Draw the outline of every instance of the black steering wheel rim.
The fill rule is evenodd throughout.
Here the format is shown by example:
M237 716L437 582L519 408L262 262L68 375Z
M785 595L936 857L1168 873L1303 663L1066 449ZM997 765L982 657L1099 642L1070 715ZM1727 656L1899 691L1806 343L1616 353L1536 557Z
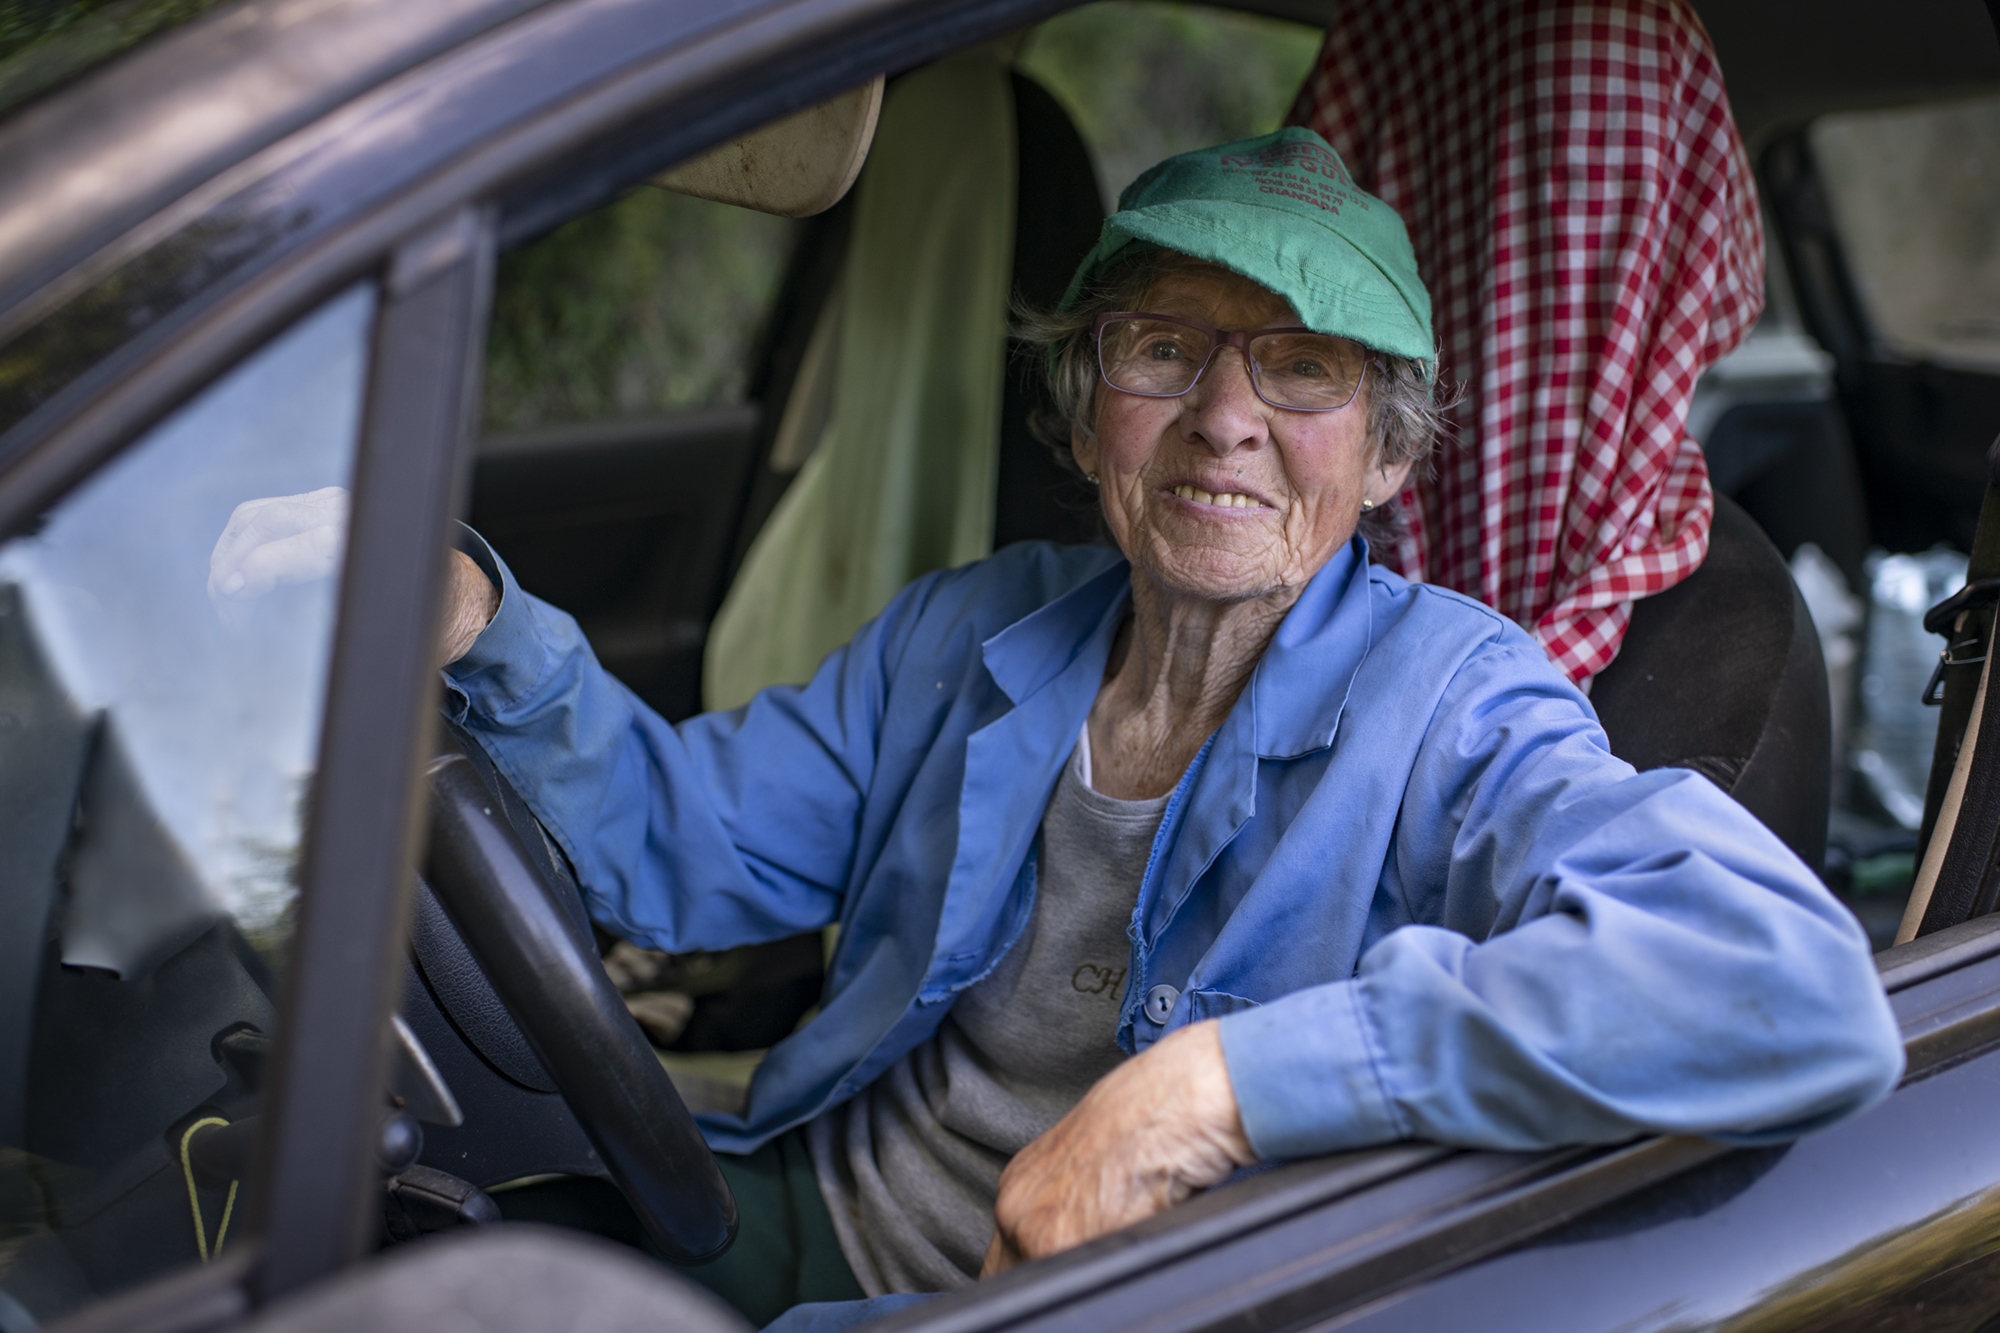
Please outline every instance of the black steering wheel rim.
M431 810L423 877L517 1027L662 1255L675 1263L694 1264L719 1258L735 1237L737 1218L734 1201L708 1146L640 1028L604 972L581 914L577 889L556 857L533 855L520 822L534 820L523 801L469 734L447 721L428 775Z

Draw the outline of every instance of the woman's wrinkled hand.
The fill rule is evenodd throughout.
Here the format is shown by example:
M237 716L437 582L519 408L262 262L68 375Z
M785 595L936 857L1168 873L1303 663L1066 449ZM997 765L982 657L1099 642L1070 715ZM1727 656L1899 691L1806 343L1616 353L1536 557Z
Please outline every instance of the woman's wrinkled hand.
M445 593L445 602L437 660L440 669L455 662L469 650L497 612L501 596L500 591L473 559L455 548L450 552Z
M1219 1182L1256 1159L1244 1133L1214 1020L1177 1030L1101 1079L1067 1116L1015 1156L1002 1175L996 1210L996 1231L981 1276L991 1276L1021 1261L1051 1254L1154 1215Z

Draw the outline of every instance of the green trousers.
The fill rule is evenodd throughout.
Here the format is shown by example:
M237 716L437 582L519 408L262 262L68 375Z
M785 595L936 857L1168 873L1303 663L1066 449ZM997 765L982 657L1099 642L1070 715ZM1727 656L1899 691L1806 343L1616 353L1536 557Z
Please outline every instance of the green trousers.
M865 1295L844 1258L814 1172L803 1129L795 1129L746 1156L716 1153L716 1159L736 1201L740 1225L735 1243L720 1259L705 1265L676 1269L717 1294L760 1327L799 1303L859 1299ZM625 1198L609 1183L595 1179L570 1177L504 1190L493 1196L505 1219L547 1223L588 1231L658 1255Z

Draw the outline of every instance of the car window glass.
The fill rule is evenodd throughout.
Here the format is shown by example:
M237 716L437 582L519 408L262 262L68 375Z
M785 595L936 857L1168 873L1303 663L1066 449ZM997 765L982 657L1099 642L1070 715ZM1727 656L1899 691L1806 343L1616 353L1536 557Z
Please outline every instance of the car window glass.
M487 361L485 415L488 433L659 415L744 402L753 343L775 298L798 225L790 220L642 186L609 206L583 216L500 259Z
M1066 107L1092 153L1108 211L1115 206L1118 193L1142 171L1172 154L1270 132L1279 127L1317 52L1322 33L1304 24L1194 5L1108 0L1071 11L1034 28L1017 63L1022 72L1043 85Z
M2000 233L1993 225L2000 212L2000 97L1919 107L1829 115L1810 130L1811 145L1859 295L1880 341L1903 356L2000 371Z
M254 1132L226 1144L210 1136L253 1115L290 933L305 792L313 770L334 618L348 479L356 440L374 294L359 287L325 305L159 425L52 508L37 531L0 546L0 1294L45 1322L66 1309L241 1242L236 1194ZM294 558L286 567L238 566L246 578L213 577L233 539L271 520L268 497L294 497Z

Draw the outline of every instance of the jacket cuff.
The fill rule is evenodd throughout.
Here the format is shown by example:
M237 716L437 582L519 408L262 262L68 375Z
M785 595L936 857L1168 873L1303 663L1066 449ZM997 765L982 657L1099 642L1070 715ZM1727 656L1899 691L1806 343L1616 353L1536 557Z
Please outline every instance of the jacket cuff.
M532 606L504 561L477 532L460 522L453 545L471 558L500 590L500 602L493 617L465 654L442 669L450 695L453 721L464 722L469 711L492 717L532 694L546 674L549 653Z
M1308 988L1263 1006L1231 1014L1220 1020L1220 1039L1244 1129L1253 1149L1265 1160L1309 1156L1391 1142L1409 1136L1385 1088L1380 1050L1364 1010L1359 982L1351 980Z

